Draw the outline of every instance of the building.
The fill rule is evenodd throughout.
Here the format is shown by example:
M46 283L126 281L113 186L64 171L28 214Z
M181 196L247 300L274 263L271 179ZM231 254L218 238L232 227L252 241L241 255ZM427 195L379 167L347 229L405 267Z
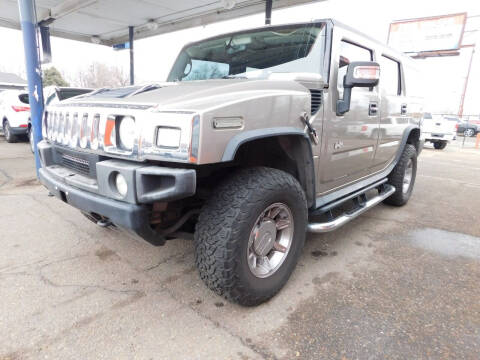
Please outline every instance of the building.
M0 92L4 90L11 89L25 89L27 86L27 81L16 75L11 73L0 72Z

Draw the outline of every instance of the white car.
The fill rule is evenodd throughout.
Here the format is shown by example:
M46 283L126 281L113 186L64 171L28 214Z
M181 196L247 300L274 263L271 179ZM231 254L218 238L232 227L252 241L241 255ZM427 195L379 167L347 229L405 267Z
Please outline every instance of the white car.
M5 136L7 142L11 143L17 141L18 137L28 135L28 127L30 115L30 109L28 95L27 91L19 90L6 90L0 93L0 118L4 136Z
M448 143L449 142L456 139L456 123L449 120L440 115L433 115L429 113L425 113L422 122L421 128L422 134L422 138L427 142L433 143L435 149L441 150L445 148Z

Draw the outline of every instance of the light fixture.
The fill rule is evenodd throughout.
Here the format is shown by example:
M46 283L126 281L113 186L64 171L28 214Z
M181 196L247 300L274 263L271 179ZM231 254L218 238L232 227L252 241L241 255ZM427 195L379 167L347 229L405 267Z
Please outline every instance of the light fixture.
M94 44L100 44L101 42L101 40L99 36L93 35L95 36L91 36L90 41Z
M236 4L236 1L234 0L221 0L220 3L222 7L226 10L230 10L234 8Z
M159 26L157 22L156 22L152 19L153 20L149 20L146 25L148 30L153 31L157 30Z

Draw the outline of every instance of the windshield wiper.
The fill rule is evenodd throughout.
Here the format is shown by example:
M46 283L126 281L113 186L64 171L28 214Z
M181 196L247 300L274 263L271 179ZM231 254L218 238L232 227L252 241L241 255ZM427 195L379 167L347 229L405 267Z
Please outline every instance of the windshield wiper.
M225 75L224 77L223 75L221 79L247 79L249 78L245 76L231 75Z

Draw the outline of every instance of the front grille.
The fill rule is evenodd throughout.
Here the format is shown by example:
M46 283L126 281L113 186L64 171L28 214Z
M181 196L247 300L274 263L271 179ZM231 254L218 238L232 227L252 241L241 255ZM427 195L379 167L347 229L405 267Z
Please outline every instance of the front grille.
M88 161L77 157L65 154L61 155L62 160L62 164L63 166L72 170L78 173L83 174L88 176L90 173L90 166Z
M310 89L311 97L311 113L312 115L316 114L320 107L322 103L322 90Z

